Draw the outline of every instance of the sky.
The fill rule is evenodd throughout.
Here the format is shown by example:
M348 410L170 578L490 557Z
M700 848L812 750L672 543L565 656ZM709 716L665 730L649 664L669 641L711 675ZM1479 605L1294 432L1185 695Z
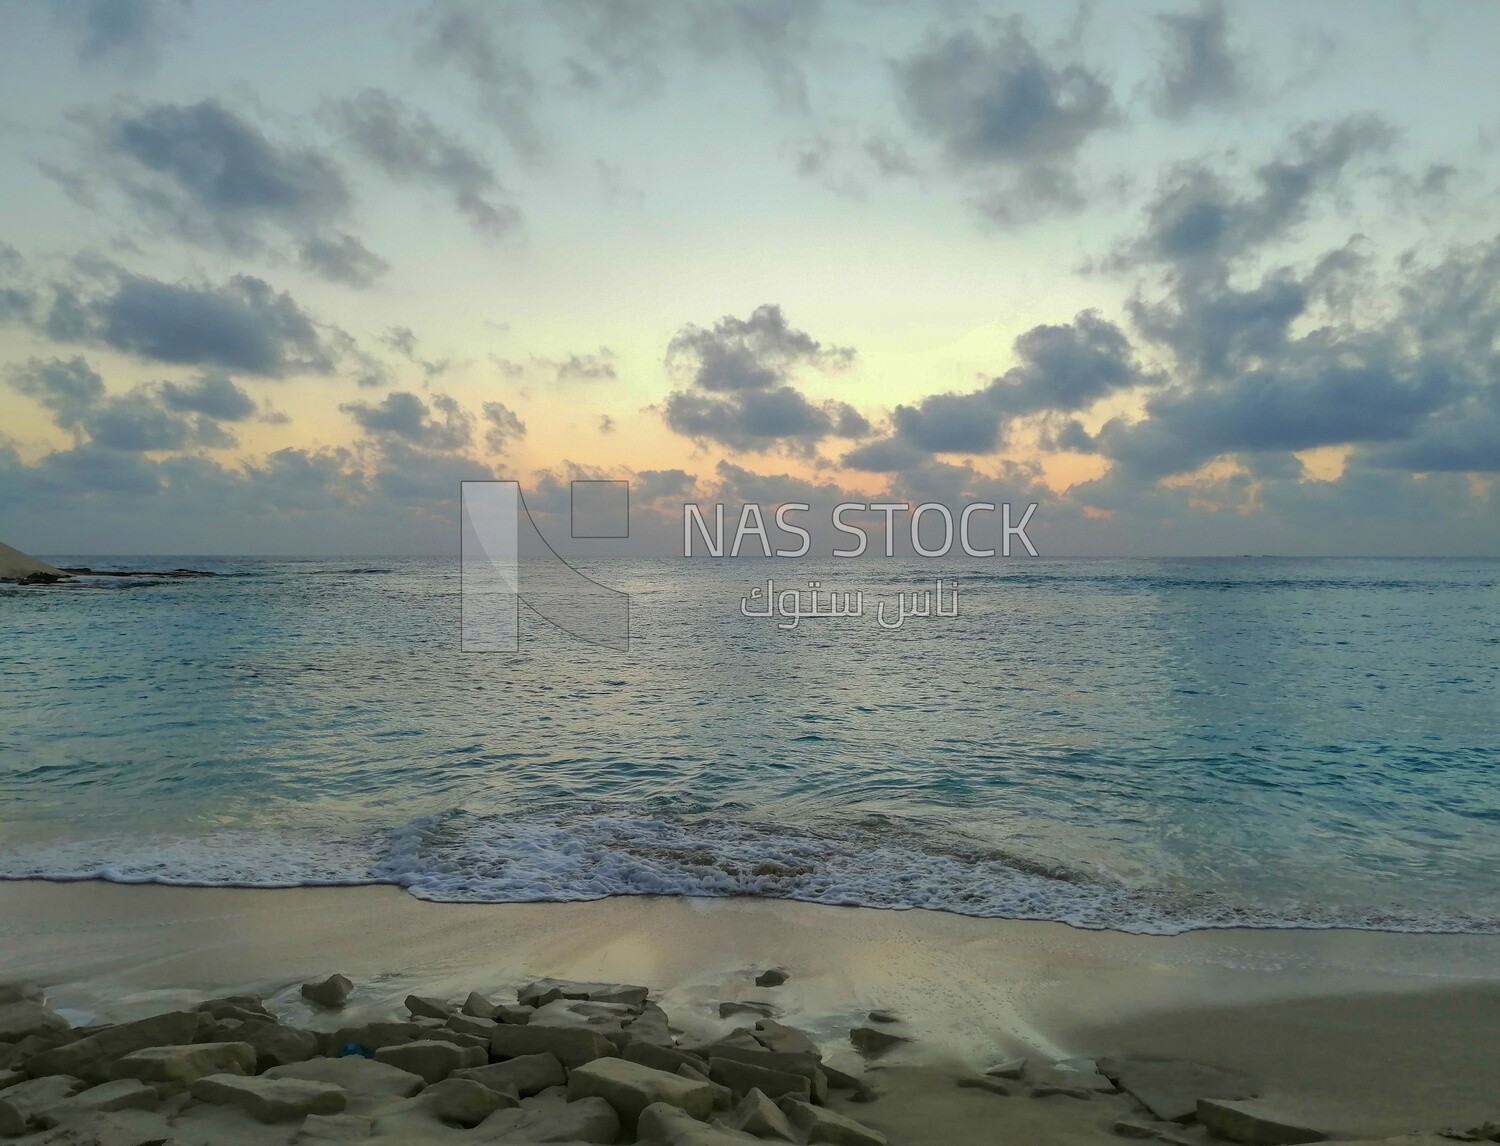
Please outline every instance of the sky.
M1491 47L1500 40L1500 6L1480 2L903 4L881 0L551 0L528 3L157 0L29 0L0 7L0 539L34 553L416 554L454 551L461 480L516 479L544 533L567 532L571 482L602 477L631 483L631 537L617 552L681 553L684 502L832 505L840 501L1038 504L1029 534L1045 555L1500 555L1500 154Z

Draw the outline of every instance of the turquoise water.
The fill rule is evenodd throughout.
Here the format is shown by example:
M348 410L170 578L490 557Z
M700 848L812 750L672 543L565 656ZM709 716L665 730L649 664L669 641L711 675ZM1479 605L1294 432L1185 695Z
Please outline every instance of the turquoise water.
M1500 932L1500 563L1452 560L1031 560L942 568L960 583L960 614L882 631L871 618L805 621L793 632L740 614L740 598L770 575L886 596L932 583L932 563L594 562L589 572L632 596L630 653L593 648L531 622L518 655L459 653L457 562L440 560L243 560L172 558L118 564L212 568L218 578L0 589L0 876L284 886L388 881L433 900L556 900L629 893L777 895L812 901L946 910L1165 934L1199 926L1335 926L1424 931Z

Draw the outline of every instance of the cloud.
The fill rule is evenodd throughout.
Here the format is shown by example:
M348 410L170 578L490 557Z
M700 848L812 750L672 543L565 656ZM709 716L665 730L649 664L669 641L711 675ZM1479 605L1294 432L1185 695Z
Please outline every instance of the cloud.
M333 103L331 113L352 146L393 180L428 184L446 191L476 232L487 238L497 238L514 230L521 223L521 211L509 198L492 165L478 152L439 127L425 113L407 108L399 99L380 89L369 88L354 97Z
M186 0L53 0L52 10L56 19L74 35L78 60L85 64L122 61L141 68L157 61L163 44L179 32L182 15L190 8Z
M155 362L213 367L267 377L281 377L297 373L331 373L339 357L322 330L291 296L250 275L235 276L222 285L165 282L133 274L118 273L81 284L53 283L51 305L35 326L56 342L103 345Z
M828 373L846 370L855 359L852 348L825 345L788 324L779 306L764 304L745 319L727 316L708 329L688 324L669 343L666 359L669 366L689 373L691 388L671 393L663 407L664 420L675 432L696 439L716 442L734 449L761 450L782 447L806 454L824 437L860 438L869 432L868 421L848 403L830 400L818 402L807 398L791 384L795 373L806 368Z
M244 420L255 412L255 404L227 378L204 378L186 386L170 382L137 388L125 394L108 395L102 377L79 356L67 361L31 359L8 369L7 380L14 389L30 397L48 410L58 428L72 432L80 447L86 444L103 449L136 452L180 450L191 446L228 447L235 441L219 422Z
M528 63L510 12L455 0L434 4L422 20L422 34L417 57L427 65L451 67L466 75L477 91L481 113L499 127L514 150L523 157L536 158L544 149L542 134L535 121L534 106L540 87Z
M388 267L385 262L335 225L347 215L353 196L342 171L331 158L314 148L276 142L244 117L215 100L204 100L188 105L164 103L104 114L88 113L81 117L91 130L95 148L86 172L57 173L66 186L89 187L99 179L119 190L142 218L160 231L196 245L250 255L290 245L304 267L334 281L364 287Z
M613 381L617 379L617 371L613 361L615 355L608 347L601 347L599 353L585 355L571 354L566 358L549 364L556 366L556 381L560 383L575 381L593 382L598 381Z
M402 442L428 450L455 450L470 444L474 419L448 395L433 395L430 406L414 393L398 391L388 394L379 404L351 403L341 405L340 410L350 415L364 431L388 443Z
M970 30L930 38L922 48L892 64L900 107L913 129L936 140L950 165L961 172L999 172L1003 182L988 185L976 195L976 206L996 222L1018 222L1055 209L1075 209L1083 200L1073 168L1078 152L1090 138L1119 121L1119 113L1108 81L1080 62L1045 58L1027 35L1019 18L993 22L988 38Z
M1001 448L1009 420L1043 412L1070 412L1084 410L1106 396L1141 384L1146 380L1126 333L1093 311L1083 311L1069 324L1041 324L1019 335L1013 344L1017 365L974 392L930 395L911 405L898 405L893 412L891 437L861 446L844 457L843 463L854 468L878 472L904 471L923 464L932 453L989 454Z
M1229 46L1227 14L1223 0L1205 0L1195 12L1167 14L1158 17L1168 45L1152 95L1153 106L1158 113L1167 119L1183 119L1203 108L1223 109L1238 104L1249 92L1243 61Z
M500 402L488 402L483 405L482 412L488 427L485 440L487 449L492 453L502 453L511 442L523 438L527 432L526 424L509 408Z

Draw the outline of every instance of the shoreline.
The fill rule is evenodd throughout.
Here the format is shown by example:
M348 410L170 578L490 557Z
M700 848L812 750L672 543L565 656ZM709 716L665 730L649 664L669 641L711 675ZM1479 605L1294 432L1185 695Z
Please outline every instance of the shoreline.
M854 1058L846 1034L873 1007L896 1010L913 1042L892 1055L888 1068L936 1071L948 1077L1023 1054L1053 1060L1108 1055L1185 1058L1257 1075L1274 1101L1348 1139L1479 1124L1500 1114L1500 1024L1500 937L1323 930L1210 929L1166 937L1082 930L1066 924L977 918L919 909L836 908L777 899L631 896L569 903L442 904L423 901L391 886L283 889L186 888L101 882L7 881L0 887L0 980L40 981L53 1004L73 1022L129 1020L223 994L254 992L285 1021L317 1026L319 1019L297 997L300 982L339 970L359 985L340 1021L387 1019L410 992L460 998L471 989L500 996L539 976L650 984L675 1022L704 1036L723 1028L714 1009L721 1000L759 997L750 978L757 969L784 966L792 977L775 995L785 1020L809 1032L840 1068Z

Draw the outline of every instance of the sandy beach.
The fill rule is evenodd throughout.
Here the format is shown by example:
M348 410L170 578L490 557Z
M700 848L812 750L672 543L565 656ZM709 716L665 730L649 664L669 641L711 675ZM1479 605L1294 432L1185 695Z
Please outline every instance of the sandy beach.
M1108 1058L1187 1060L1252 1076L1263 1109L1337 1139L1381 1138L1480 1125L1500 1113L1500 937L1422 936L1335 931L1204 931L1168 938L1081 931L1055 924L979 920L932 912L847 909L763 900L632 897L573 904L447 905L422 902L395 888L244 890L20 882L0 885L0 981L41 983L50 1005L75 1026L132 1020L229 995L258 995L281 1022L320 1031L405 1016L409 993L461 1002L470 990L507 1003L525 983L544 976L648 985L685 1045L720 1039L756 1016L719 1017L721 1002L756 1000L771 1003L777 1021L807 1032L831 1067L868 1080L880 1097L863 1105L829 1101L896 1142L1119 1142L1111 1126L1137 1108L1129 1096L1017 1098L957 1085L1007 1060L1024 1057L1036 1064ZM910 1040L866 1061L848 1039L874 1009L894 1012L890 1031ZM300 984L337 971L356 985L341 1011L323 1011L301 998ZM753 979L767 968L785 969L785 984L757 988Z

